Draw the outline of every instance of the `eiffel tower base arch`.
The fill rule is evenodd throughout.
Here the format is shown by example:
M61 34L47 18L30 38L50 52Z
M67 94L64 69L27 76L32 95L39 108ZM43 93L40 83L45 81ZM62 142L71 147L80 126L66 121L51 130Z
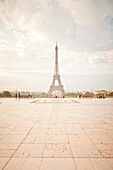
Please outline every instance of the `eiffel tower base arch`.
M48 97L52 97L52 93L55 91L57 91L61 92L63 98L65 94L64 88L63 90L63 85L57 86L52 85L51 84L50 89L48 93Z

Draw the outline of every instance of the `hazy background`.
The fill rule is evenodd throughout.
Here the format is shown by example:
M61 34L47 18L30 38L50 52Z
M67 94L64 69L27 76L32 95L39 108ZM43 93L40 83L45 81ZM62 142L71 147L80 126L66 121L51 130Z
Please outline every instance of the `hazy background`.
M0 91L5 89L10 90L27 90L48 91L50 85L52 81L52 77L54 72L54 66L55 49L56 40L58 43L59 51L59 63L61 79L66 91L86 90L95 89L113 89L113 0L0 0Z

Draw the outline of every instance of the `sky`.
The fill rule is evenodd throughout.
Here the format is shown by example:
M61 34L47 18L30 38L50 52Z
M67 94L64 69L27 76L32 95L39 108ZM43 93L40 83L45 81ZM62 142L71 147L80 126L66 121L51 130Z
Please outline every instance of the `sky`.
M31 0L0 0L0 90L20 90L43 91L47 92L52 82L54 72L55 52L56 40L58 45L59 69L62 84L64 85L65 91L100 90L102 89L109 90L113 90L113 0Z

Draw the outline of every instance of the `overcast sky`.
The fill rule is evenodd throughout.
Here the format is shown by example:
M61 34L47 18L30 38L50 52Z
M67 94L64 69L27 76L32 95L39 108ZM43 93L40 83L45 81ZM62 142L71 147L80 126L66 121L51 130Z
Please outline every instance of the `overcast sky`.
M113 89L113 0L0 0L0 89L13 90L17 89L20 90L30 90L45 91L47 92L52 81L52 77L54 72L55 46L57 40L58 43L59 63L59 67L62 83L66 91L88 90L95 89L93 90L106 89Z

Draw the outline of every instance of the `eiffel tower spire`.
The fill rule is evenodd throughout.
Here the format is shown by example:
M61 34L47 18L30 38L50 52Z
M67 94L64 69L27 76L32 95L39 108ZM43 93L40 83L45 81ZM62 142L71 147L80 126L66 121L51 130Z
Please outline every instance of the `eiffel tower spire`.
M58 75L59 74L58 63L58 50L57 41L56 41L55 54L55 68L54 75Z
M52 84L50 87L48 94L49 97L51 97L52 92L56 91L60 91L63 97L65 93L65 92L63 88L63 84L62 86L59 73L58 62L58 48L57 43L56 41L55 54L55 66L53 79ZM58 85L55 85L55 82L58 81Z

